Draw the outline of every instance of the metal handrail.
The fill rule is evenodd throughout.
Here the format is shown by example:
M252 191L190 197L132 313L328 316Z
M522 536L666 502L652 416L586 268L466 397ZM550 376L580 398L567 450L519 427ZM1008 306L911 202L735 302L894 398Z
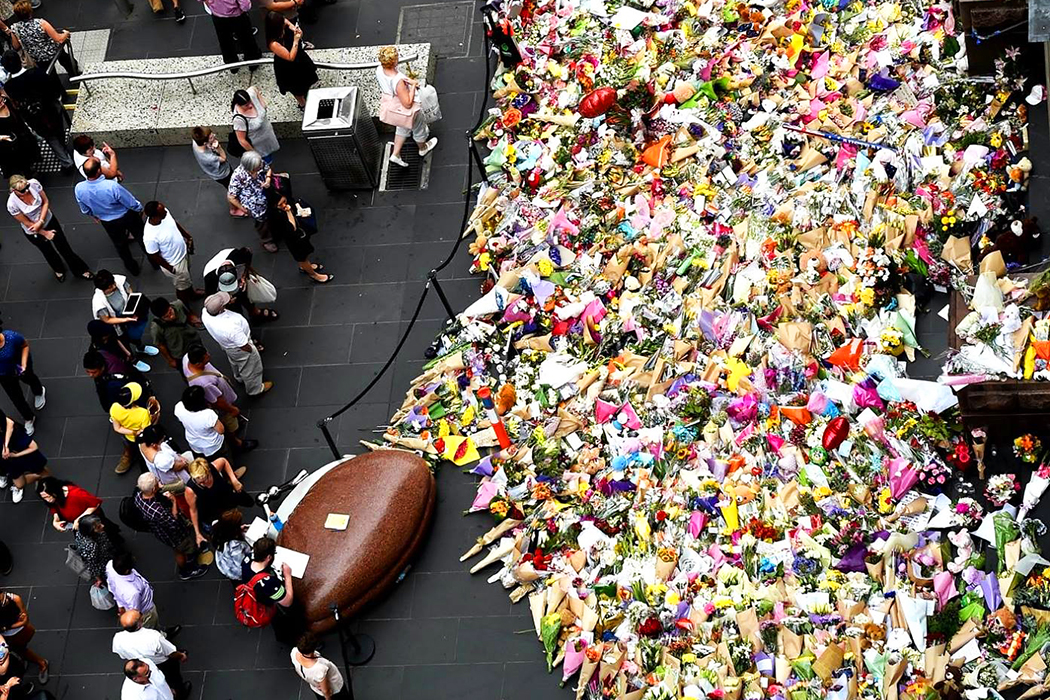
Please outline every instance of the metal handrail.
M129 80L188 80L205 76L211 76L215 73L247 66L263 66L272 64L274 59L254 59L250 61L241 61L183 72L164 72L158 73L118 71L114 72L103 72L83 73L75 78L68 79L73 83L78 83L107 78L125 78ZM316 60L313 64L319 68L328 68L332 70L363 70L376 67L380 64L377 60L369 63L326 63ZM414 55L398 58L398 63L407 63L416 60L420 56Z

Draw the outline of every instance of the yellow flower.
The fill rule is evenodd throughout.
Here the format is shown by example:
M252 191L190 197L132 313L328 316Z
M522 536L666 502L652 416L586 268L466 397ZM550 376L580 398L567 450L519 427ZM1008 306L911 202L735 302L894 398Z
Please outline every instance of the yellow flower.
M890 513L893 509L893 505L891 502L892 495L891 491L888 487L883 489L879 492L878 501L878 508L881 513Z
M669 591L665 597L665 601L664 601L667 605L676 606L680 602L680 598L676 591Z
M491 264L491 254L486 251L481 254L478 259L478 269L481 271L487 271Z
M820 486L813 490L812 494L815 500L820 500L829 496L833 493L830 488L826 486Z
M696 655L692 653L685 653L680 660L684 663L696 663L697 659Z
M550 276L554 270L553 262L548 258L543 258L538 261L538 268L541 276L546 277Z
M874 306L875 297L874 288L866 287L861 290L859 295L861 303L867 306Z
M990 143L993 148L998 148L1002 145L1003 141L1002 135L999 133L994 133L990 139Z

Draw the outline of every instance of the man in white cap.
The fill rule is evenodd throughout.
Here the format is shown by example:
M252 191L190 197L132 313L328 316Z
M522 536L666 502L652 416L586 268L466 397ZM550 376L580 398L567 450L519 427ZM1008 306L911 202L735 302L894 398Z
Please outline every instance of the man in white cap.
M270 390L275 384L271 381L263 381L263 366L260 353L252 340L249 324L244 317L226 308L232 299L228 292L218 292L207 297L201 317L205 327L214 340L223 348L230 362L234 378L244 384L249 395L258 395Z

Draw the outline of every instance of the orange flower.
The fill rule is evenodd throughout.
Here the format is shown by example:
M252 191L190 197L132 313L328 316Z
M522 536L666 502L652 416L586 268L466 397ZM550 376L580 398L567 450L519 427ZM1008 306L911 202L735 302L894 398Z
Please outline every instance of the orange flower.
M505 127L512 128L520 122L522 118L522 113L516 108L511 107L505 111L502 117L502 121Z

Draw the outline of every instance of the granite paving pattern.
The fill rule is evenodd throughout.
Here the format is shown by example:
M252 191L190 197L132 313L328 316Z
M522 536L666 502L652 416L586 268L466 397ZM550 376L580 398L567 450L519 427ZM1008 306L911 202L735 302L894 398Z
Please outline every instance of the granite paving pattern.
M267 377L278 383L270 395L241 402L251 420L248 435L263 442L247 459L246 485L254 490L331 459L315 423L362 389L380 369L406 328L428 271L446 256L460 230L468 161L463 135L484 103L481 25L473 20L465 58L439 58L434 75L445 117L433 130L443 140L434 154L428 190L363 193L327 193L304 140L283 140L274 167L292 174L295 192L319 209L320 232L314 240L316 255L337 277L332 286L311 286L284 250L273 256L257 250L257 266L280 288L280 320L262 329ZM377 640L376 658L353 674L356 697L362 700L539 700L574 697L545 668L526 605L511 606L503 590L469 574L457 558L489 525L485 518L461 516L474 494L474 478L449 467L437 472L437 506L432 532L412 571L388 598L353 622ZM56 473L100 494L112 514L134 478L112 473L122 448L100 411L91 384L80 367L91 287L73 280L60 285L11 219L0 217L0 310L5 326L29 337L36 367L49 391L36 436ZM15 569L0 585L23 595L38 631L32 646L51 660L54 676L48 688L62 700L117 700L123 678L118 660L109 652L115 619L90 607L86 590L63 565L66 539L47 524L45 507L33 494L16 506L5 491L0 492L0 536L14 551ZM184 675L195 684L191 700L305 699L314 697L289 668L288 652L267 630L247 631L232 617L232 587L214 571L190 583L176 580L170 554L149 536L130 535L141 571L154 582L162 618L185 626L178 643L191 655ZM127 186L140 200L161 199L196 240L195 275L213 251L235 245L257 245L251 223L229 219L220 187L204 179L186 145L118 150ZM45 0L39 15L73 30L109 30L108 61L207 55L219 52L210 21L197 0L182 0L188 19L179 26L169 12L153 17L145 0L136 0L129 17L114 0ZM398 360L365 399L331 425L341 451L354 452L360 439L373 440L423 365L423 351L444 321L440 302L430 294ZM317 21L304 24L308 38L320 47L371 46L394 40L406 1L342 0L319 9ZM100 226L80 215L72 196L75 177L54 175L43 182L72 244L92 267L122 268ZM1045 109L1032 110L1031 136L1037 157L1031 207L1045 221L1050 221L1046 157L1049 148ZM440 278L453 306L461 308L478 295L479 282L467 276L469 257L464 247ZM919 317L920 340L934 355L911 366L914 377L935 375L945 338L945 323L931 313ZM165 407L165 425L181 434L169 410L181 394L181 379L156 360L152 380ZM132 283L146 294L171 294L167 280L149 270ZM331 638L323 654L338 660L338 647ZM0 394L0 407L10 412L8 398Z

